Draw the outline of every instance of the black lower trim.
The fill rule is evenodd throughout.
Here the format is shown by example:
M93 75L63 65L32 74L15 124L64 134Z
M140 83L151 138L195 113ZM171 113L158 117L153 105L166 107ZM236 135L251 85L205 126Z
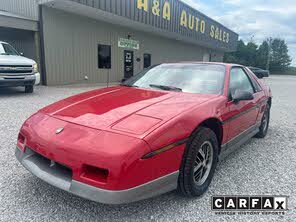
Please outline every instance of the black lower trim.
M149 153L143 156L142 159L147 159L159 154L172 149L185 143L190 139L188 138L186 138L171 144L162 148Z

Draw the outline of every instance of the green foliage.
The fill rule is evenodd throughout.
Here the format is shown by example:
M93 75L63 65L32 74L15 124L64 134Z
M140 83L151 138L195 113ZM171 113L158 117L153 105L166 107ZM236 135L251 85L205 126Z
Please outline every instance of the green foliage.
M289 67L288 70L283 74L296 75L296 67Z
M271 43L271 53L270 70L275 71L287 70L290 65L292 60L288 54L288 49L287 45L284 40L278 39L274 39Z
M270 39L263 41L259 48L255 43L251 42L245 44L242 39L238 41L237 50L236 52L226 53L224 58L224 62L241 64L247 66L251 66L258 67L264 69L268 69L268 55L270 49L270 64L269 62L270 71L282 71L287 70L291 63L291 59L288 53L288 49L287 45L284 40L276 38L272 39ZM270 46L269 44L270 41Z
M280 71L275 71L272 73L279 75L295 75L296 77L296 67L290 67L292 66L288 67L286 70Z
M259 47L257 51L256 58L256 67L264 69L268 68L266 67L268 62L268 47L269 49L268 43L267 41L263 41L263 42Z

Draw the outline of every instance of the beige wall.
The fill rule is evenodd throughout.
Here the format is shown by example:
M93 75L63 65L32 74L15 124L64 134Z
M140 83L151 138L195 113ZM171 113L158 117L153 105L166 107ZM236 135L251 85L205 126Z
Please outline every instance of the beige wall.
M111 83L119 81L123 78L123 57L124 49L118 47L118 38L126 38L130 34L132 39L140 41L140 50L134 50L134 60L135 74L143 69L143 53L150 53L152 56L152 64L176 61L202 61L205 53L210 53L207 49L193 45L183 43L179 41L156 36L151 33L144 33L101 22L91 19L68 13L54 9L44 7L43 14L45 50L45 54L47 81L47 85L55 85L79 83L105 83L109 74ZM108 70L97 68L97 45L100 44L112 45L112 69ZM137 62L135 58L141 58L141 62ZM89 77L88 81L84 80L85 75ZM215 53L219 56L224 53Z

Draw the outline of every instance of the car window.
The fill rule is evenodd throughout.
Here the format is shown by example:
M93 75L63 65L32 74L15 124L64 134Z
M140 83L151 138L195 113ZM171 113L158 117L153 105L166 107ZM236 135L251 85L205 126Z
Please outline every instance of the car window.
M232 94L237 90L248 91L246 92L254 93L254 89L249 78L242 68L238 68L232 68L231 73L230 71L230 76L229 91L230 95Z
M17 51L11 46L9 44L1 43L0 44L0 55L18 55Z
M255 79L250 73L251 70L249 70L248 72L248 69L246 70L250 75L249 74L252 83L254 87L255 91L255 92L259 92L263 90L262 89L260 85L259 84Z

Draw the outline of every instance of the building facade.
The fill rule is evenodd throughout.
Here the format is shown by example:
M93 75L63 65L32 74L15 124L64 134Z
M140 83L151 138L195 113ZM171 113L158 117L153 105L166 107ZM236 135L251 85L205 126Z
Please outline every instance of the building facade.
M152 65L165 62L188 61L222 61L224 53L230 51L235 51L238 35L222 25L178 0L35 0L1 0L5 2L0 7L0 40L5 40L13 45L26 56L37 60L40 64L43 83L47 85L56 85L82 83L95 83L116 82L129 77ZM6 19L1 22L1 17Z

